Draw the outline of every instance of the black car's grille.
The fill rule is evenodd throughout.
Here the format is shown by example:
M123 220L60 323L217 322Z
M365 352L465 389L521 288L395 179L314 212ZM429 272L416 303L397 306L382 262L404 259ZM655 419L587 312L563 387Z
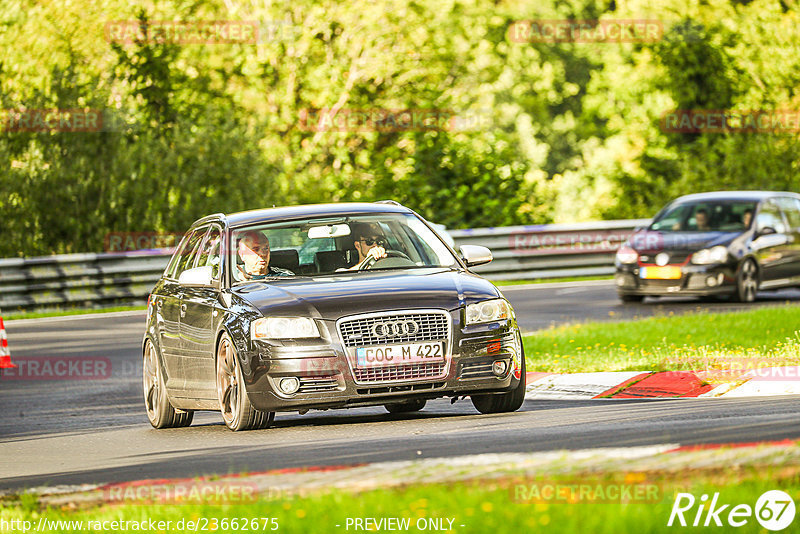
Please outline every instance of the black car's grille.
M340 333L346 347L357 347L386 344L430 341L435 340L446 340L448 333L448 316L443 312L441 313L402 313L359 318L341 321L339 325ZM395 321L414 321L419 328L412 334L385 336L375 335L372 330L373 326L377 323L397 322Z
M445 361L432 363L410 364L395 366L391 366L356 369L354 371L357 382L376 382L391 381L408 380L439 377L445 372Z
M675 251L676 252L667 252L668 258L666 265L676 265L685 263L690 254L691 253ZM658 253L642 253L639 259L642 264L657 264L655 259Z

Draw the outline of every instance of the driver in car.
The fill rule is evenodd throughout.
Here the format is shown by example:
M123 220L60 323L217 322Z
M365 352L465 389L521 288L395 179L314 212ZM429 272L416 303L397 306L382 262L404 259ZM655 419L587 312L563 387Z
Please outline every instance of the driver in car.
M246 232L239 241L238 246L238 253L245 266L237 265L238 273L237 277L241 280L257 280L269 277L282 276L295 276L291 271L269 265L270 257L270 246L268 237L259 231L252 230Z
M357 223L352 225L352 231L354 238L354 246L358 255L355 265L346 270L357 270L362 268L369 262L388 257L385 248L386 240L379 226L373 223Z

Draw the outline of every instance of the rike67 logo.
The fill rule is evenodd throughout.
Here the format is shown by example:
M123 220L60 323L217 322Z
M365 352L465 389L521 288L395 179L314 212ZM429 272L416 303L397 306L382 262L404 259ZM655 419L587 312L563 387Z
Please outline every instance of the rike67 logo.
M672 507L667 526L720 527L742 527L751 522L753 516L762 527L770 531L781 531L791 525L795 517L795 504L791 496L784 491L776 490L764 492L757 500L754 507L744 503L734 504L721 502L719 492L714 493L710 500L708 494L702 494L698 501L691 493L678 493Z

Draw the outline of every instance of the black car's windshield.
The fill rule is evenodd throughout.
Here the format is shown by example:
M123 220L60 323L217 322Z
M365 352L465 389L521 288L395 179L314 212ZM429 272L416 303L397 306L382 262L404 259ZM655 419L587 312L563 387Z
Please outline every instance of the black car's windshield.
M271 280L286 277L325 275L350 272L357 273L373 270L430 267L453 267L458 261L438 236L413 214L388 213L319 219L321 218L255 225L233 229L230 256L234 283L258 280Z
M658 215L648 229L663 232L741 232L750 227L757 203L753 201L707 200L708 201L688 202L680 203L670 207Z

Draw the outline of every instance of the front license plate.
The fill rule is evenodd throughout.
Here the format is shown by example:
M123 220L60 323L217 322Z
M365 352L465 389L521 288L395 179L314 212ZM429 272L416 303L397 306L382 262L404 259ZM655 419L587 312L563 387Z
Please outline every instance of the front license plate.
M444 360L444 344L440 342L432 342L428 343L414 343L357 348L356 354L358 367L370 367L396 365L412 363L419 363Z
M645 279L653 279L672 280L681 278L681 271L680 267L672 266L649 266L647 267L641 267L640 272L640 278Z

